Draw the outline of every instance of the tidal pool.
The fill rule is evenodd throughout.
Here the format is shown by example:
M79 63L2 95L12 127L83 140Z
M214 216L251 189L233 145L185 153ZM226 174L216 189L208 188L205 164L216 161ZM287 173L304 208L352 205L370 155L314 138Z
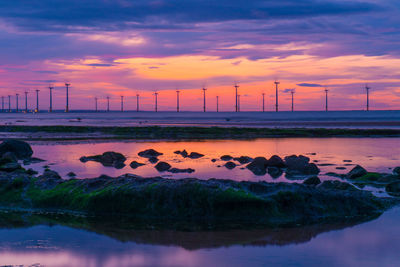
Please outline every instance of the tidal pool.
M64 177L71 171L77 174L77 178L92 178L104 174L115 177L126 173L130 173L145 177L161 176L167 178L182 178L193 177L201 179L217 178L224 179L255 181L265 180L270 181L288 181L284 174L279 177L273 178L267 174L263 176L257 176L245 168L245 165L237 166L234 170L229 170L224 167L225 162L219 159L222 155L230 155L234 157L245 156L255 157L260 156L269 157L276 154L282 157L294 154L302 154L307 156L318 165L321 170L321 179L328 178L323 175L327 172L346 173L357 164L361 165L369 171L385 172L390 173L391 169L400 165L400 138L267 138L269 139L246 140L219 140L197 141L147 141L111 142L31 142L35 156L46 160L46 162L25 166L43 172L43 166L48 165ZM195 172L188 174L172 174L167 172L159 173L147 159L138 156L138 151L152 148L165 154L159 157L160 161L165 161L178 168L193 168ZM101 154L107 151L113 151L123 153L128 159L124 168L118 169L103 166L96 162L89 162L83 163L78 160L82 156ZM174 154L174 151L186 149L189 153L193 151L204 154L204 158L196 159L184 158L180 155ZM128 164L133 160L147 164L136 169L132 169ZM212 159L218 159L214 164Z

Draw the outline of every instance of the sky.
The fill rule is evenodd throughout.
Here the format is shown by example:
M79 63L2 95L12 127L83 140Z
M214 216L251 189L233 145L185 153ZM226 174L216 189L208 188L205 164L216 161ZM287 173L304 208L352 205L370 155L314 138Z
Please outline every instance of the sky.
M94 109L94 98L98 97L99 109L105 109L107 95L111 100L111 109L119 110L121 94L125 97L125 109L136 109L136 94L140 94L140 109L154 110L154 92L158 91L159 110L176 110L176 90L180 90L180 110L201 111L203 107L202 88L206 87L207 110L216 110L216 96L219 96L219 111L233 111L235 104L234 84L238 83L242 111L256 111L262 108L261 94L265 93L266 110L273 110L275 101L274 81L279 80L279 110L289 110L291 106L290 90L294 89L295 110L321 110L325 109L324 88L329 89L329 108L337 110L365 110L365 84L370 86L371 109L400 109L400 2L396 0L258 0L247 1L239 0L61 0L14 0L0 2L0 96L12 95L11 105L15 108L15 94L20 93L20 107L25 105L21 95L28 90L29 109L35 106L35 89L39 89L40 108L47 109L49 105L49 84L53 85L54 110L65 107L65 82L70 82L70 109ZM8 96L4 100L8 108Z

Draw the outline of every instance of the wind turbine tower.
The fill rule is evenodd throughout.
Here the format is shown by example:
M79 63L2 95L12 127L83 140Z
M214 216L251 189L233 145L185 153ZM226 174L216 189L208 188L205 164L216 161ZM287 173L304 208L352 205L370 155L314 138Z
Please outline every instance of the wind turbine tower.
M293 113L294 109L294 97L295 89L292 89L291 92L291 110Z
M178 90L176 91L177 95L177 112L179 112L179 95L180 91Z
M276 89L276 112L278 112L278 85L281 83L277 81L273 82L275 83Z
M18 113L18 99L19 95L20 94L16 93L16 113Z
M139 112L139 94L136 94L137 106L137 112Z
M235 103L236 101L235 108L235 112L238 112L238 90L239 86L235 83L234 88L235 86Z
M69 88L71 84L66 82L65 84L66 88L66 107L65 112L69 112Z
M328 111L328 93L329 91L326 87L324 91L325 91L325 111Z
M154 93L155 97L155 112L158 112L158 94L160 93L156 92Z
M125 111L124 110L124 96L121 95L120 97L121 99L121 112Z
M110 102L110 98L111 97L107 96L107 111L108 113L110 111L110 107L109 102Z
M35 112L38 113L39 111L39 91L41 91L37 89L35 90L36 92L36 107Z
M52 112L53 111L53 107L51 106L53 106L52 95L52 91L54 88L51 84L49 87L49 112Z
M26 91L24 92L25 96L25 113L28 113L28 96L27 98L28 92Z
M370 88L367 84L365 88L366 90L367 101L366 106L366 110L369 111L369 92Z
M4 112L4 96L0 97L2 98L2 112Z
M98 99L99 98L95 97L95 112L98 112Z
M8 112L11 113L11 95L8 95L8 106L9 104Z
M206 112L206 90L208 89L203 87L202 89L203 91L203 112Z
M216 96L216 109L217 107L216 112L219 112L219 96Z

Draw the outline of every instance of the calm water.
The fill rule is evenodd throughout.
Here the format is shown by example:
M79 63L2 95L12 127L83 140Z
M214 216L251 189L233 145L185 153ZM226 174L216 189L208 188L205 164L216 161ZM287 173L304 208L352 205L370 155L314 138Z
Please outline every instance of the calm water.
M239 166L232 170L228 170L223 166L226 162L219 160L214 163L210 160L214 158L218 159L223 155L239 156L243 155L253 157L260 156L269 157L275 154L282 157L294 154L305 154L318 164L329 166L319 166L322 171L320 176L324 178L323 174L329 171L340 173L347 173L356 164L360 164L370 171L391 172L390 168L400 166L400 138L394 138L273 138L268 139L224 141L191 141L169 142L165 141L151 142L122 142L76 143L67 142L33 143L34 156L47 160L46 162L28 166L39 171L43 170L42 166L47 164L64 176L71 171L77 174L78 178L90 178L97 177L103 173L114 177L127 173L136 174L145 177L159 176L177 178L195 177L201 179L218 178L257 181L263 180L272 181L288 181L283 175L276 180L268 175L263 176L256 176L246 169L241 169L245 166ZM174 167L196 169L193 174L173 174L166 172L160 173L144 158L138 157L137 152L151 148L165 154L158 158L169 163ZM100 154L106 151L114 151L122 153L128 158L126 167L118 170L110 167L103 167L100 163L94 162L83 163L79 161L80 156ZM196 159L184 158L172 152L184 149L190 152L194 151L204 154L204 158ZM134 160L147 164L134 170L128 164ZM344 170L338 170L337 167L344 167ZM349 159L353 162L343 162Z
M0 263L5 265L66 266L208 266L354 266L400 266L400 207L387 212L376 220L353 226L343 225L311 227L296 229L286 229L242 231L210 232L139 231L130 231L122 232L102 229L103 234L57 225L52 226L40 225L27 228L16 228L0 229Z

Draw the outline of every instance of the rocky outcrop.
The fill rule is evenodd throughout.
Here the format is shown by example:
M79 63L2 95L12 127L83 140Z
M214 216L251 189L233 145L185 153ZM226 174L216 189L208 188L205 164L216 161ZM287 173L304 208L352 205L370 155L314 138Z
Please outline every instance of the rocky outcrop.
M114 167L118 169L120 169L124 167L125 166L124 162L126 161L126 157L120 153L109 151L110 152L105 152L101 155L89 156L84 156L80 158L80 161L84 163L88 161L93 161L101 163L103 166L110 167Z
M396 182L391 183L386 186L385 188L387 193L389 193L391 195L396 196L400 196L400 181L396 181Z
M33 151L30 145L26 142L18 140L12 139L7 139L0 144L0 156L8 152L12 152L18 159L24 159L32 157Z

